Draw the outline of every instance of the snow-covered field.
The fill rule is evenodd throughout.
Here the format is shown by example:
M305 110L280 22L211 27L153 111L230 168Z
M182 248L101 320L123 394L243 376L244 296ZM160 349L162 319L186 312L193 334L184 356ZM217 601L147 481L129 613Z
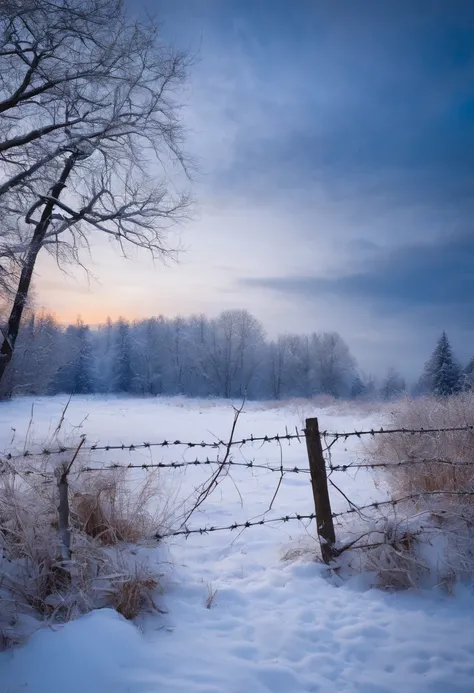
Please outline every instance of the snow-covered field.
M148 560L163 572L163 591L155 600L166 613L142 617L137 627L110 610L97 611L67 625L37 632L26 646L0 655L0 693L80 693L242 693L301 693L308 690L329 693L463 693L474 691L473 591L465 586L452 598L439 592L387 593L371 588L371 577L365 574L347 581L328 575L326 568L314 560L315 526L293 522L250 528L241 533L229 531L169 539L164 547L148 548ZM217 401L113 399L73 398L66 416L74 438L85 432L88 444L127 444L168 440L211 441L228 437L234 415L230 404ZM251 519L278 517L294 513L306 514L314 511L308 474L286 474L271 511L267 511L278 482L278 473L235 467L189 522L189 527L220 526ZM238 422L236 438L283 433L302 426L304 416L319 416L322 429L349 430L384 423L382 414L316 408L311 403L276 407L248 402ZM41 444L56 427L66 398L36 399L31 426L31 399L0 404L0 449L20 449L27 433L30 447ZM279 466L282 454L284 467L307 467L305 441L286 443L247 446L233 451L234 460ZM90 463L182 461L216 455L212 449L174 447L90 454ZM176 506L209 476L209 467L190 467L163 470L163 485ZM338 485L355 503L363 504L385 497L384 485L376 487L371 474L360 471L355 478L343 473L334 477ZM334 446L333 462L344 464L363 453L356 438ZM347 503L339 493L331 494L334 513L347 509ZM210 608L205 608L209 593L215 594Z

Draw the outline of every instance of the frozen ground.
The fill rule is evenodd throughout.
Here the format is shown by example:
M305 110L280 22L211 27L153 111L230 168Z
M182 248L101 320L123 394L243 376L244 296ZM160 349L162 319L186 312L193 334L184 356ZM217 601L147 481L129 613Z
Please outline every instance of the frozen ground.
M453 598L437 593L386 593L370 588L370 575L345 581L327 577L325 568L313 560L314 528L296 522L247 529L243 534L222 532L169 539L166 548L148 550L149 559L165 571L164 592L156 600L168 613L144 617L136 627L109 610L98 611L58 629L39 631L25 647L0 655L0 693L64 693L243 693L301 693L308 690L329 693L463 693L474 691L473 592L466 587ZM72 401L66 416L70 424L82 426L73 434L86 433L88 443L115 444L166 439L209 440L228 437L233 415L229 404L209 401L78 398ZM224 525L248 519L313 512L308 475L286 475L272 511L267 512L279 475L259 470L235 468L188 524L194 527ZM270 435L300 426L305 415L319 415L323 429L345 430L381 424L381 415L313 409L309 404L274 409L249 402L240 418L236 436ZM29 426L32 399L0 404L0 449L19 448ZM92 455L91 462L162 461L202 458L201 450L157 449ZM210 473L207 468L191 467L163 472L166 489L178 504ZM44 441L46 428L54 430L65 399L41 398L34 403L34 423L28 434L31 441ZM358 474L355 479L340 473L337 483L354 502L363 504L384 496L383 487L376 488L370 474ZM280 464L280 447L268 444L234 451L234 459L276 465ZM307 466L304 443L283 444L284 466ZM346 463L362 452L356 439L334 447L334 462ZM332 494L333 511L345 510L348 504L340 495ZM216 592L210 609L205 607L209 591Z

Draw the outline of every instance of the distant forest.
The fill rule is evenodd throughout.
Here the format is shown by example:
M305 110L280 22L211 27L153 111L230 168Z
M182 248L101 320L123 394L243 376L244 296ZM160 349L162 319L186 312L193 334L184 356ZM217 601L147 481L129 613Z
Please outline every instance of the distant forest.
M20 395L112 393L148 396L181 394L196 397L238 398L245 395L252 399L283 399L293 397L309 397L324 394L339 398L393 399L406 390L405 380L393 368L377 383L374 378L360 373L348 346L337 332L314 333L307 335L285 334L274 340L267 339L261 323L246 310L223 311L216 319L210 319L201 315L170 319L161 316L131 323L121 319L93 329L81 321L66 327L59 325L52 315L30 313L23 322L14 356L2 385L2 397ZM441 395L457 391L471 381L474 365L463 370L455 361L447 337L444 333L419 382L418 391L431 391Z

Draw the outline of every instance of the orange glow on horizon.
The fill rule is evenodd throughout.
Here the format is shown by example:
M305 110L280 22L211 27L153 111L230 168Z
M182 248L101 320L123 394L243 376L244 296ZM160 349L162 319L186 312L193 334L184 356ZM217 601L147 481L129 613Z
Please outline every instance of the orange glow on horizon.
M115 322L120 317L131 322L142 319L147 316L131 313L131 311L114 309L107 311L100 309L96 309L88 307L83 310L74 312L70 310L53 309L47 306L41 306L38 312L43 311L54 316L59 323L65 325L74 324L79 317L85 324L92 325L98 325L105 324L108 318Z

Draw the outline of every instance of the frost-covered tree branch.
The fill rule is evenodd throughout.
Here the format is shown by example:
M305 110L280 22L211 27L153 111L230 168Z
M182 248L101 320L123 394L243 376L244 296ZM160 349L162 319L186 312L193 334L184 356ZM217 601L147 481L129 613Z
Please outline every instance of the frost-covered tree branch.
M180 183L186 183L189 163L183 151L184 136L180 121L180 93L185 85L188 57L162 44L156 26L129 22L120 0L21 0L3 3L0 14L0 209L3 218L0 233L0 290L13 296L6 337L0 351L0 380L12 354L39 251L46 247L59 261L70 260L81 263L81 248L89 248L89 235L98 233L115 241L125 256L128 245L145 249L159 258L172 252L166 240L168 228L185 215L191 198Z

